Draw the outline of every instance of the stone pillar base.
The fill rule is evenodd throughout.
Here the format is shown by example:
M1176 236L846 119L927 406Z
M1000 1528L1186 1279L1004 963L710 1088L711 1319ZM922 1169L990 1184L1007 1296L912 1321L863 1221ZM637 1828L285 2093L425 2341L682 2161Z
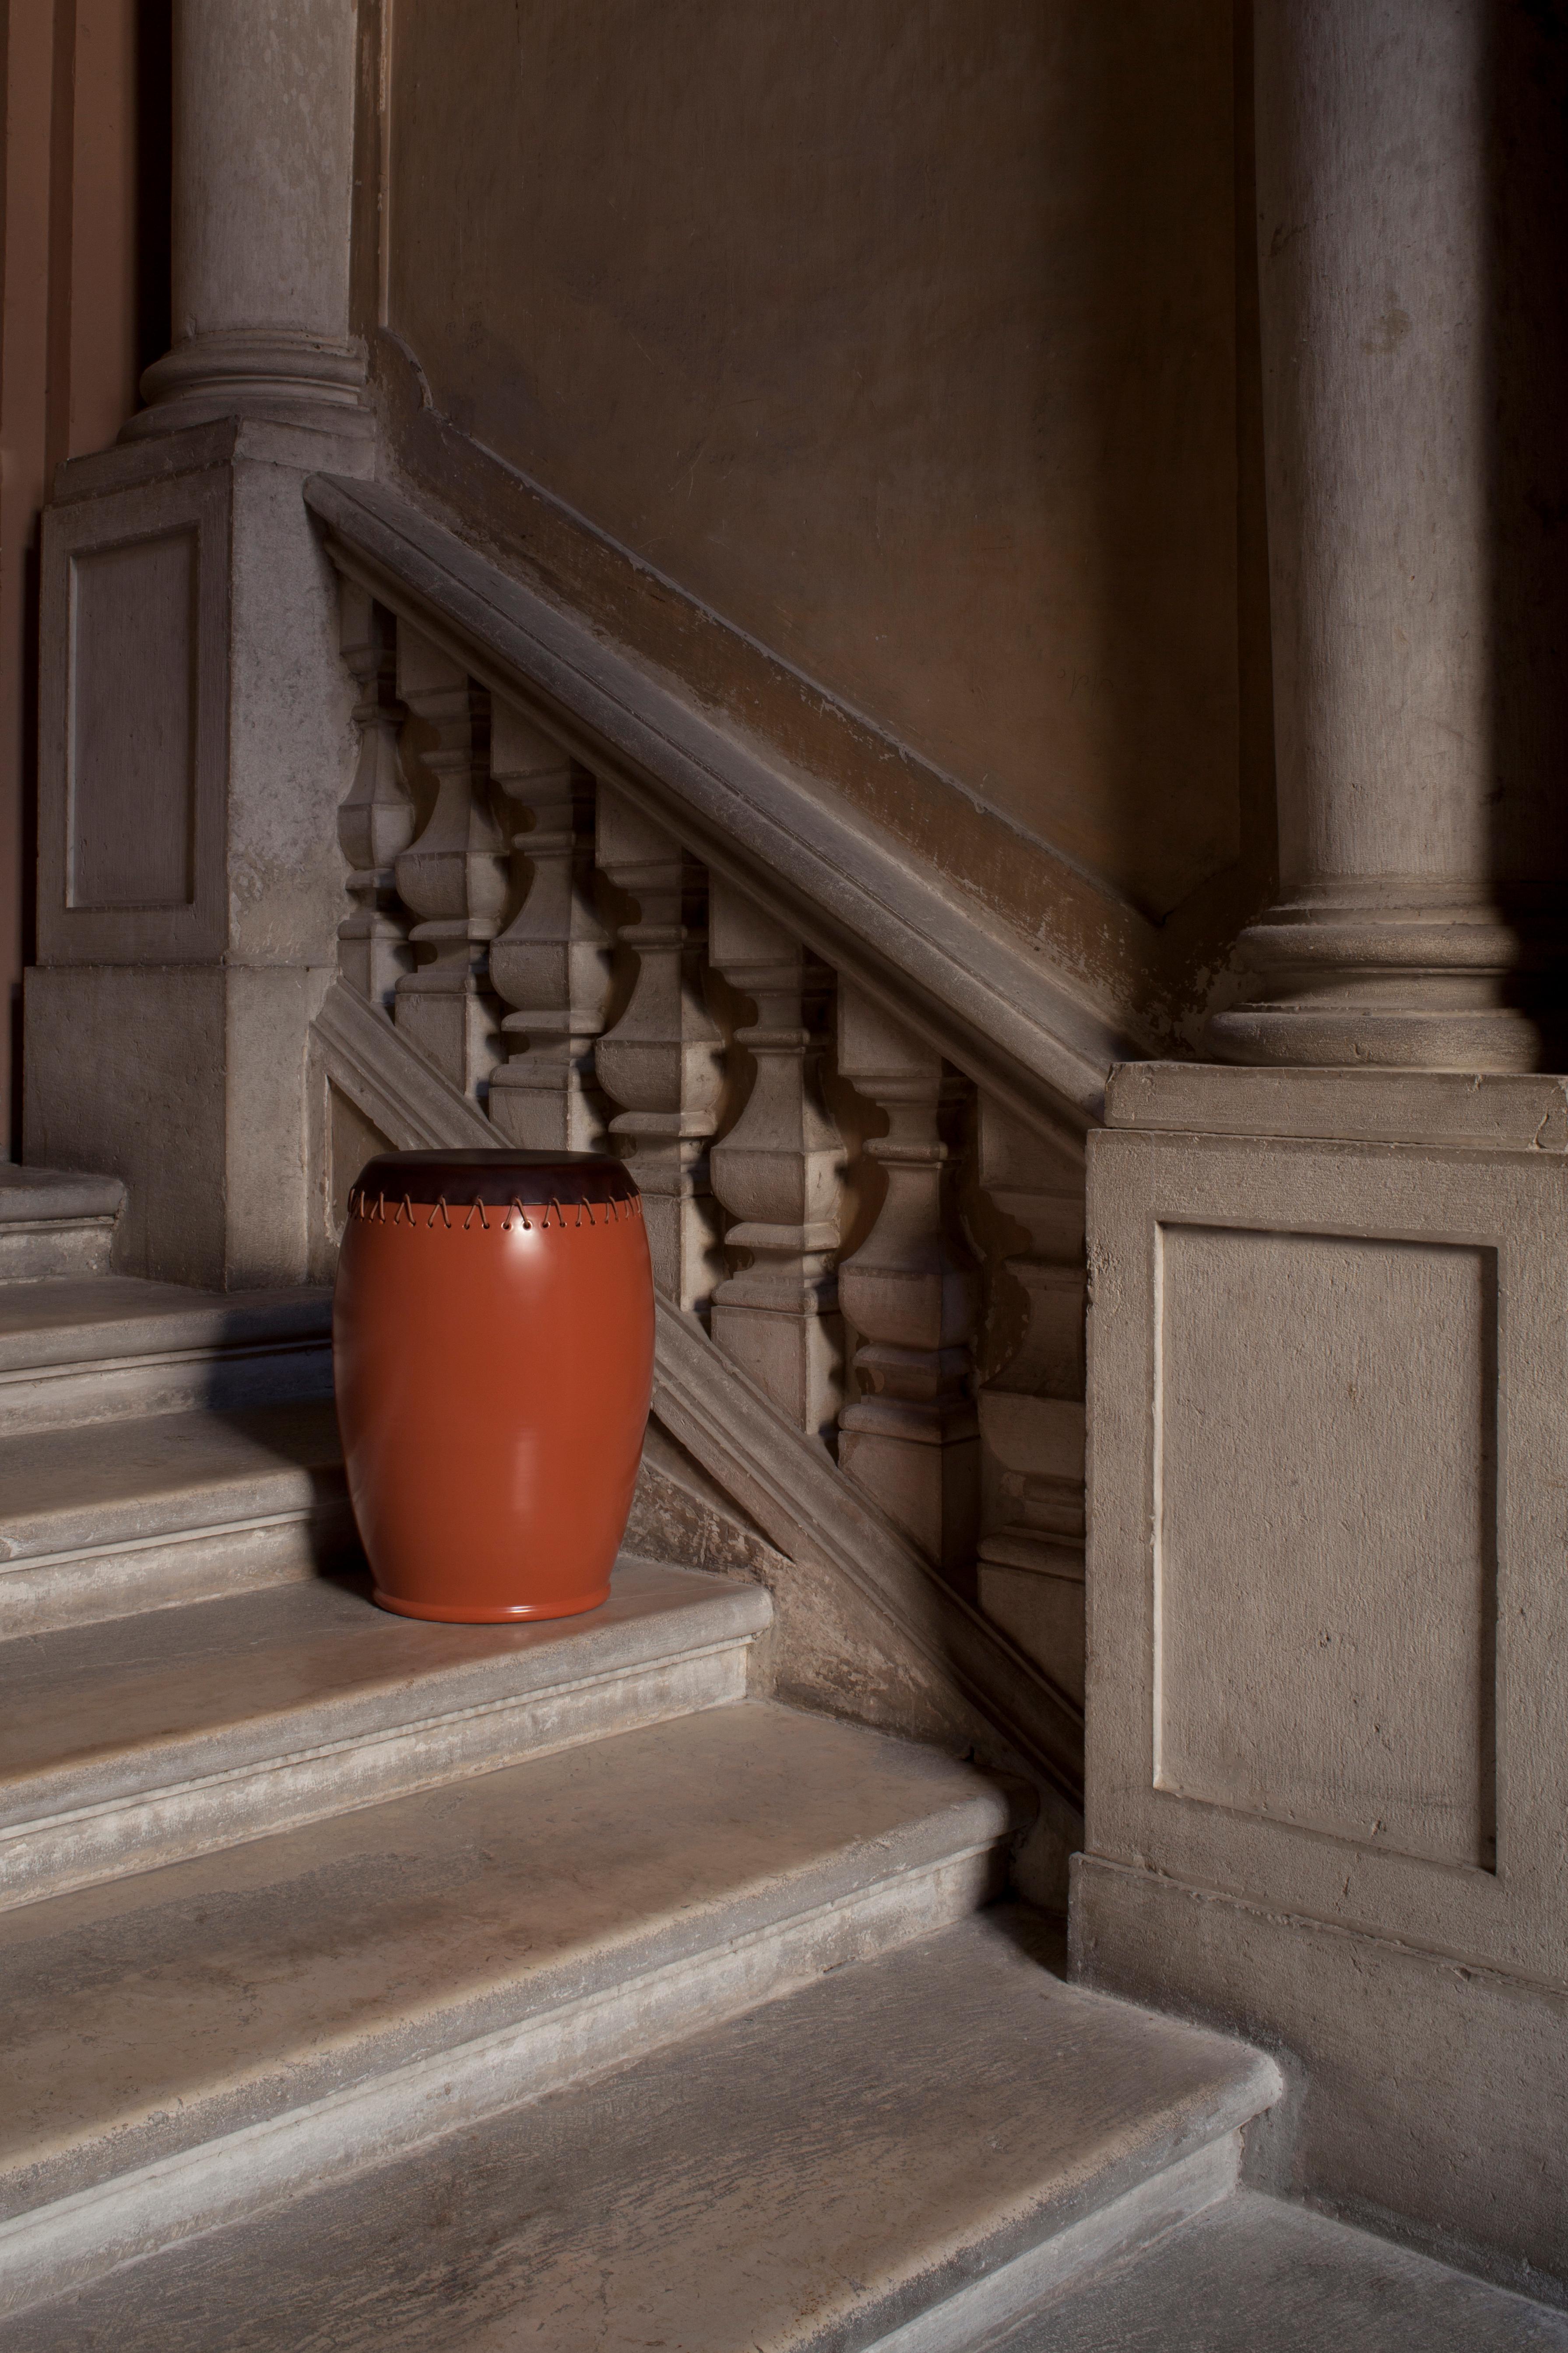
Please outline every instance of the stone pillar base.
M1300 2063L1300 2096L1279 2126L1279 2186L1344 2203L1385 2226L1452 2237L1522 2285L1525 2264L1568 2274L1568 2160L1552 2119L1568 2097L1562 1824L1568 1816L1567 1425L1563 1369L1568 1315L1568 1112L1558 1079L1142 1065L1112 1076L1107 1132L1090 1141L1088 1228L1091 1286L1087 1849L1075 1894L1078 1966L1093 1981L1257 2035Z
M148 404L121 427L121 442L132 442L237 416L371 437L374 423L362 406L366 374L365 348L358 339L333 339L300 331L276 328L230 330L196 335L176 345L144 372L140 388Z
M374 448L357 411L341 433L237 417L141 439L61 468L43 536L37 965L26 984L25 1152L29 1159L121 1174L130 1187L130 1268L186 1282L237 1287L308 1279L305 1072L308 1027L334 969L344 881L336 843L336 807L353 766L353 685L337 654L335 584L300 494L310 471L368 472Z
M1521 905L1524 893L1512 889L1506 920L1486 890L1408 886L1379 881L1299 889L1244 932L1238 944L1240 965L1254 976L1251 997L1212 1017L1208 1033L1215 1050L1246 1064L1524 1072L1557 1067L1564 1046L1563 926L1552 909Z
M303 1145L303 1052L308 1028L333 976L331 968L199 965L162 967L96 965L33 968L26 977L24 1156L36 1165L107 1171L129 1187L117 1261L121 1271L215 1288L240 1290L300 1282L310 1275Z

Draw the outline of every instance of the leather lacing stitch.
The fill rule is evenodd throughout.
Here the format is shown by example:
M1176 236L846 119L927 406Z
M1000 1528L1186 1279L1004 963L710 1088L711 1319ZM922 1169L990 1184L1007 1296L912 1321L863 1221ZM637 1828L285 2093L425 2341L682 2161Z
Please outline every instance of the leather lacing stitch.
M585 1209L590 1227L620 1222L624 1217L642 1216L640 1196L623 1200L610 1199L597 1204L605 1217L595 1218L594 1202L579 1199L573 1229L581 1229ZM349 1215L386 1223L386 1196L378 1194L374 1198L357 1190L350 1195ZM524 1231L534 1229L520 1198L512 1197L501 1223L501 1230L510 1232L514 1216ZM447 1231L452 1229L452 1219L447 1198L441 1195L431 1208L425 1229L433 1229L438 1215ZM567 1223L560 1198L552 1196L545 1205L539 1224L548 1229L552 1210L559 1229L565 1230ZM477 1195L469 1205L461 1229L468 1230L478 1211L482 1231L489 1231L487 1206ZM412 1198L406 1192L395 1205L391 1224L416 1224ZM461 1209L460 1201L449 1206Z

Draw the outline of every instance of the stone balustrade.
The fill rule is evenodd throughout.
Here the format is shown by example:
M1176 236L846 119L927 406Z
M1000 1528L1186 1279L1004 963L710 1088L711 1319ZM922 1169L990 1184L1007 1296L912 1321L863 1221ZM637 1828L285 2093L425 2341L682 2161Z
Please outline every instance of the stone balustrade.
M359 691L360 758L339 818L351 909L340 931L340 969L520 1146L616 1151L642 1187L657 1282L790 1424L818 1440L950 1584L979 1607L1068 1694L1083 1693L1083 1188L1080 1165L955 1068L917 1025L816 956L780 909L715 874L617 779L598 779L534 712L513 708L345 577L340 642ZM1006 1343L983 1382L984 1337L1005 1326ZM984 1217L964 1216L979 1187Z

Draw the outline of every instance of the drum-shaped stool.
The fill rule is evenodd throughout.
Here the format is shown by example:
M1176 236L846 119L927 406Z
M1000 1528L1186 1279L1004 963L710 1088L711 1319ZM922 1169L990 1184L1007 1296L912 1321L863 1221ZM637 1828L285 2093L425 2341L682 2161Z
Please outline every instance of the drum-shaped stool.
M655 1313L648 1249L637 1188L623 1163L598 1155L499 1150L389 1153L368 1163L351 1191L334 1299L333 1347L338 1410L353 1504L382 1607L414 1618L487 1623L577 1614L603 1602L629 1514L651 1394Z

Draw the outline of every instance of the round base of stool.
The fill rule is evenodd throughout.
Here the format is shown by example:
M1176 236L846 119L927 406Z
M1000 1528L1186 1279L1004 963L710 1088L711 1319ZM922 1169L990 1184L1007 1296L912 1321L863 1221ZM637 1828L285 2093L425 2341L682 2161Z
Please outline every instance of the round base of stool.
M608 1584L585 1595L544 1604L524 1604L495 1608L441 1605L417 1602L387 1594L378 1587L373 1587L373 1599L378 1606L390 1612L425 1620L462 1624L502 1623L560 1618L584 1613L598 1607L609 1597Z

